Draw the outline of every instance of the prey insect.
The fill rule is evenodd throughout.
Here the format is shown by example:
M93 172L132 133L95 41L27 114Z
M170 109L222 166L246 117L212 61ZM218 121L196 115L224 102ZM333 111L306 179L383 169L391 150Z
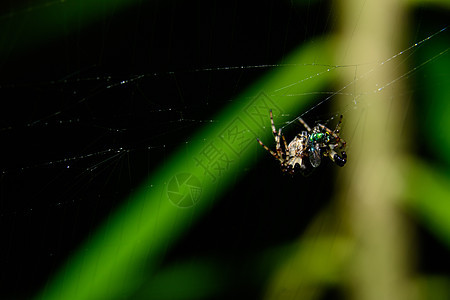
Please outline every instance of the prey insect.
M299 172L306 175L316 168L321 164L322 158L327 157L336 164L341 167L345 165L347 161L347 155L345 151L346 143L340 136L340 127L343 116L341 115L339 121L334 130L332 130L321 124L316 125L312 129L302 118L298 118L299 121L306 130L297 134L288 145L280 127L277 132L274 124L272 110L269 111L272 131L276 145L276 151L272 150L265 145L257 138L258 143L274 157L280 163L282 171L290 174L294 174Z

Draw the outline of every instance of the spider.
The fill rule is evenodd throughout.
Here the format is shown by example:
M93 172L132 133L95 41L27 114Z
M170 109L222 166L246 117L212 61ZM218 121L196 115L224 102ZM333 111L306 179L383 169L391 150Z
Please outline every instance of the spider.
M340 167L344 166L347 160L347 155L345 151L346 142L339 136L340 126L343 118L342 114L336 127L333 131L321 124L316 125L312 130L307 123L299 117L299 121L307 131L303 131L295 136L293 140L288 145L280 127L277 132L274 124L272 110L269 113L271 121L272 132L274 136L276 144L276 152L270 149L257 138L258 143L272 155L276 159L280 162L282 171L293 175L299 171L304 175L308 175L308 171L313 171L310 167L317 168L320 164L323 157L327 157ZM340 156L335 150L340 149ZM283 143L284 148L282 148L280 139Z

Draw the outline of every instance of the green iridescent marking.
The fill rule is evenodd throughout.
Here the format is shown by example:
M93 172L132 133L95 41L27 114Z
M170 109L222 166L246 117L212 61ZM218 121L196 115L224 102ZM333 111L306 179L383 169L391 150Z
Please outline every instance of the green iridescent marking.
M313 133L315 134L311 134L309 138L311 142L323 141L321 140L324 138L324 134L322 133Z

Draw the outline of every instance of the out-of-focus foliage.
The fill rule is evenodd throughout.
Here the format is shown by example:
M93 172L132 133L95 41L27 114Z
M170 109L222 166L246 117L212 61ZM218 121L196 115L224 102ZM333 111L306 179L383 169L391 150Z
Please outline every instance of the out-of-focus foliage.
M155 275L149 275L148 282L143 283L143 288L132 298L143 299L167 300L186 299L208 299L222 292L227 287L227 278L229 275L224 272L225 266L216 262L206 261L194 260L189 262L181 262L168 267Z
M422 6L440 6L446 8L450 8L450 1L446 0L408 0L409 3L413 5Z
M422 139L416 139L415 147L419 149L427 149L435 158L417 158L406 160L405 169L405 175L408 179L408 185L405 190L405 196L408 205L421 220L423 225L427 227L439 238L450 247L450 132L450 78L449 74L450 66L450 46L449 33L444 31L444 34L432 40L417 51L416 56L422 63L437 55L436 59L427 62L418 72L419 74L421 102L418 104L420 112L417 118L417 130L421 133Z
M428 228L450 248L450 178L447 173L442 172L440 168L424 162L418 159L410 159L405 161L405 175L407 178L408 186L406 187L404 196L407 204Z
M431 151L441 160L446 163L446 169L450 168L450 136L449 132L450 124L450 78L449 74L450 66L450 34L448 29L442 36L438 36L418 50L416 56L423 62L443 52L439 57L427 63L419 70L420 78L420 94L423 100L419 105L421 110L418 125L423 134L426 139L423 146Z

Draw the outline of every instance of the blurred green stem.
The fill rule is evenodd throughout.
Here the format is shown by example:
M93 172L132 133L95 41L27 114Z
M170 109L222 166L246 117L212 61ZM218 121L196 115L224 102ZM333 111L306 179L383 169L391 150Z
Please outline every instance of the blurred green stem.
M367 102L368 110L361 105L357 114L349 114L347 119L344 115L346 136L348 143L349 162L342 171L338 185L341 191L339 198L342 218L345 222L344 229L355 242L355 253L349 265L348 291L352 299L364 300L411 299L407 287L411 264L411 251L409 229L396 204L404 184L399 168L399 158L403 156L408 142L407 125L405 119L407 108L401 81L388 85L406 71L398 67L398 60L386 61L405 47L402 42L405 41L406 11L402 1L382 0L369 0L365 1L350 0L336 2L340 25L338 40L340 44L336 56L336 63L341 65L350 64L358 64L357 70L349 68L343 73L341 87L357 79L348 89L354 93L355 100Z

